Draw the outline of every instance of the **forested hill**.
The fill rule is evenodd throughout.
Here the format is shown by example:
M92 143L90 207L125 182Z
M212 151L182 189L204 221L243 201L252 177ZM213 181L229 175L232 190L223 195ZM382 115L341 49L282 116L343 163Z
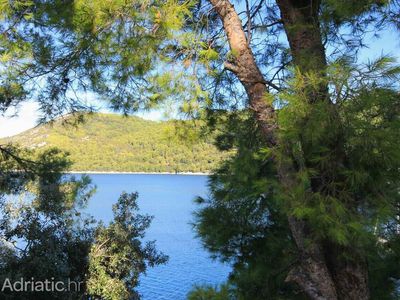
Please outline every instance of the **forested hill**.
M46 124L24 132L11 138L7 138L6 141L16 143L29 148L42 149L49 147L57 147L70 153L71 159L74 163L72 167L73 171L113 171L136 172L210 172L226 154L220 153L212 144L212 140L199 139L189 142L177 138L175 134L175 128L172 122L157 122L145 120L137 117L124 117L112 114L94 114L85 117L86 121L76 127L62 125L62 121L56 121L52 125Z

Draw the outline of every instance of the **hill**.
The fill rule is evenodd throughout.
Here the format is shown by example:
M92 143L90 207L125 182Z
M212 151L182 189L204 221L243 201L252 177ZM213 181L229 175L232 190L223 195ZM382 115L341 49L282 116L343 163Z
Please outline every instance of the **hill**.
M222 154L212 145L212 141L203 138L194 140L189 143L176 138L173 122L169 121L161 122L156 122L142 119L138 117L124 117L112 114L95 114L85 116L85 122L75 127L68 125L63 125L61 121L56 121L52 124L42 125L1 141L16 143L29 148L42 149L49 147L57 147L70 153L71 159L74 163L72 167L73 171L92 171L141 172L209 172L228 154Z

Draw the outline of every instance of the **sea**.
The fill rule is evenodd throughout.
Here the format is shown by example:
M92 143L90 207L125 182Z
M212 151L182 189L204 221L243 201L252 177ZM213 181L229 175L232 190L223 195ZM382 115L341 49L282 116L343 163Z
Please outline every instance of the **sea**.
M193 213L199 207L193 200L198 196L207 197L207 176L203 175L148 174L89 174L97 189L96 193L90 201L86 211L97 219L107 223L112 219L112 206L117 200L121 192L139 192L138 204L141 214L147 214L154 217L151 225L146 232L145 241L156 241L156 248L170 257L167 264L149 268L146 273L140 277L140 285L136 288L144 300L176 300L185 299L189 291L196 285L206 285L217 286L227 280L231 267L211 258L210 253L205 250L193 227L194 218ZM82 175L76 174L77 178Z

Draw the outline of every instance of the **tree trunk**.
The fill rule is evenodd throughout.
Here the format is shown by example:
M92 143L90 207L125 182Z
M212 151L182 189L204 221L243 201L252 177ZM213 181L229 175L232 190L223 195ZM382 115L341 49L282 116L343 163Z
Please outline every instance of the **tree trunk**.
M276 145L275 135L276 127L275 112L273 106L267 103L266 98L268 92L266 86L266 82L255 61L253 53L249 46L239 17L230 1L218 0L209 0L221 19L229 44L231 50L235 58L234 61L225 63L225 67L236 75L245 88L249 98L249 107L252 109L266 140L269 145Z
M286 34L288 39L295 66L298 67L301 74L314 73L324 77L327 64L321 33L318 15L320 6L320 1L308 0L277 0ZM369 299L368 276L367 265L363 257L354 253L354 258L351 262L343 258L343 253L352 250L337 246L330 243L328 247L325 246L324 256L328 264L328 268L334 281L339 299L360 300ZM336 109L329 99L328 88L327 84L322 81L317 90L311 91L308 96L310 104L321 101L329 101L331 118L334 122L340 122ZM330 141L325 146L329 147L335 155L332 159L333 165L338 166L345 163L345 157L342 140L342 133L338 131L337 136ZM321 184L317 182L313 187L317 192ZM336 177L335 166L329 173ZM308 167L314 168L313 164L309 164Z
M221 19L226 33L231 50L235 57L234 61L225 63L226 68L233 72L238 78L245 88L249 98L249 106L253 110L262 132L269 147L275 147L277 142L276 135L277 126L274 109L271 104L267 103L266 98L268 91L266 87L266 82L255 61L254 56L249 46L239 17L230 1L210 0L211 3ZM301 259L299 266L290 272L289 279L294 281L299 284L305 293L309 295L311 299L337 299L336 291L322 252L322 248L316 243L306 247L307 234L307 230L303 221L290 217L289 224L292 234L298 246ZM278 167L278 174L283 185L290 188L296 183L293 177L293 167L290 165L284 165L280 164Z
M310 230L305 221L289 216L289 227L299 252L300 263L288 273L287 280L294 282L312 299L325 300L343 299L356 300L369 299L366 266L361 259L357 262L349 263L340 259L340 252L328 251L319 242L313 241ZM249 99L249 107L253 110L268 147L275 147L277 143L276 135L277 127L275 112L273 106L266 101L268 93L265 80L257 65L243 29L241 21L233 5L228 0L209 0L222 22L234 59L225 63L225 67L236 75L245 88ZM325 51L322 43L318 18L319 1L305 1L277 0L295 64L302 74L314 71L324 76L326 65ZM281 184L289 189L296 184L294 177L294 168L291 163L280 164L276 161ZM328 92L327 85L322 83L316 92L312 90L308 98L311 103L328 99Z

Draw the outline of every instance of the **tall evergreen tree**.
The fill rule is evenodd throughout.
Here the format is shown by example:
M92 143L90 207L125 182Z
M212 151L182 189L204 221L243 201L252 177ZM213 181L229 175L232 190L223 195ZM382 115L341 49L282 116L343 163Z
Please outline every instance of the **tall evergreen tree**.
M53 117L68 110L75 111L84 107L75 97L75 90L91 90L103 95L114 107L127 113L142 108L150 108L166 100L180 102L182 112L199 118L204 117L222 133L218 141L221 149L237 148L237 156L225 165L212 181L212 198L199 213L197 227L208 248L225 259L236 261L233 280L248 298L263 295L269 298L293 295L307 296L311 299L360 299L396 297L397 271L390 267L398 258L399 191L399 113L398 68L392 59L383 57L365 65L357 58L370 34L399 28L399 1L288 0L239 2L235 7L229 0L191 1L3 1L1 32L1 102L4 107L14 105L30 96L38 98L45 116ZM267 283L259 279L263 276L268 278Z

